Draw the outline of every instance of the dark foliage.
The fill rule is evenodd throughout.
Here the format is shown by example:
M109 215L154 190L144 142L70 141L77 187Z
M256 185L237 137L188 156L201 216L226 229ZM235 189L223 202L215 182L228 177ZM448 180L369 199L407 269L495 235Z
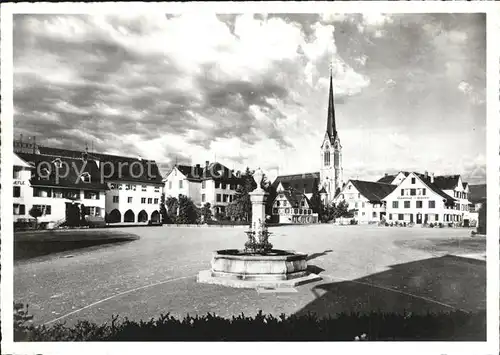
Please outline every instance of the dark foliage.
M86 321L81 321L71 327L58 323L52 326L34 326L22 305L17 305L17 315L14 322L14 341L257 341L337 341L370 340L485 340L485 328L486 312L466 313L457 311L445 313L419 315L392 313L372 312L367 314L353 313L342 313L334 317L319 318L313 313L300 316L295 315L287 316L283 314L278 317L264 315L261 310L255 317L249 317L242 314L229 319L210 314L203 316L188 316L183 319L177 319L167 314L151 320L137 322L126 319L119 321L117 316L112 318L111 322L100 325Z

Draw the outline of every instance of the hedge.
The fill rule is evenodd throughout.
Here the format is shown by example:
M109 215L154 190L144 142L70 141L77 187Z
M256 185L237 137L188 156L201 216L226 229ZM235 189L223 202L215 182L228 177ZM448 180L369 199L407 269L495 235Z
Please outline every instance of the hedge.
M454 340L469 341L486 341L486 312L466 313L457 311L445 313L429 313L421 315L375 312L366 314L354 313L342 313L332 317L320 318L312 313L302 315L280 316L264 315L261 310L255 317L248 317L243 314L228 319L211 314L203 316L187 316L181 320L167 314L148 321L133 321L126 319L119 321L117 316L112 318L111 322L100 325L87 321L80 321L72 327L59 322L51 326L36 326L31 323L31 317L23 309L18 309L14 325L14 341L318 341L391 340L432 341Z

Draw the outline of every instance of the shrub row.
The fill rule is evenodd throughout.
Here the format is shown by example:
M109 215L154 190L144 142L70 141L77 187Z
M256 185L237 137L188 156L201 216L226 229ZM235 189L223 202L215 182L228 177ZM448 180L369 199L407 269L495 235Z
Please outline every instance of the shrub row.
M486 337L485 331L486 317L485 312L471 314L455 311L456 312L420 315L373 312L368 314L350 313L339 314L335 317L319 318L313 313L303 315L279 316L265 315L260 312L254 317L247 317L242 314L229 319L210 314L203 316L188 316L183 319L176 319L168 314L152 320L135 322L127 319L118 322L118 317L113 317L110 324L99 325L88 321L81 321L70 327L59 323L52 326L35 326L31 324L26 312L19 316L14 324L14 333L15 341L335 341L368 340L445 340L484 341Z

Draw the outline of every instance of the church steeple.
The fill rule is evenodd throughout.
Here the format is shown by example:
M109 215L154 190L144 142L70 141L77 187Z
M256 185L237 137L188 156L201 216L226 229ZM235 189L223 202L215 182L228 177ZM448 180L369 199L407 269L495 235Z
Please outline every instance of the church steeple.
M335 113L334 102L333 89L332 68L330 64L330 80L329 95L327 119L327 128L326 130L331 142L333 142L337 136L336 124L335 119Z

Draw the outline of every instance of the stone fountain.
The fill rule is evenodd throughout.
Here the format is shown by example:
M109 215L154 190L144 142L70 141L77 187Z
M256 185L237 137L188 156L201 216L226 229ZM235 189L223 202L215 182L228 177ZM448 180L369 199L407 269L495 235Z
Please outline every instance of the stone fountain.
M264 175L260 168L252 175L258 187L250 193L252 211L250 229L245 232L248 236L248 240L245 244L244 249L229 249L215 251L211 262L211 269L202 271L198 275L197 281L201 283L217 284L237 288L273 288L294 287L309 282L316 281L322 279L318 275L311 273L307 270L307 254L284 250L274 249L269 240L270 233L267 228L265 214L265 202L269 194L262 189L261 184Z

